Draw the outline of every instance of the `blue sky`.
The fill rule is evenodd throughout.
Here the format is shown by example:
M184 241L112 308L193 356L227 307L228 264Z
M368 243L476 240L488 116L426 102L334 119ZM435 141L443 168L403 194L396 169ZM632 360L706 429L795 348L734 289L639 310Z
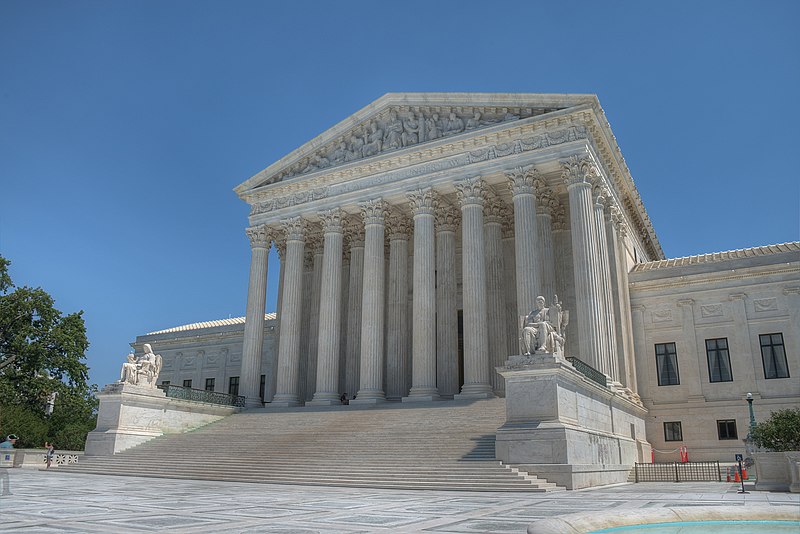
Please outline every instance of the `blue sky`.
M92 381L101 386L114 380L135 335L171 326L244 314L250 253L246 236L247 208L231 188L388 91L597 93L668 258L797 240L800 233L797 139L800 74L800 2L685 1L663 2L415 1L411 2L123 1L4 1L0 2L0 254L12 260L11 272L16 284L45 287L63 312L84 311L91 346L88 353ZM275 308L277 262L272 257L267 311Z

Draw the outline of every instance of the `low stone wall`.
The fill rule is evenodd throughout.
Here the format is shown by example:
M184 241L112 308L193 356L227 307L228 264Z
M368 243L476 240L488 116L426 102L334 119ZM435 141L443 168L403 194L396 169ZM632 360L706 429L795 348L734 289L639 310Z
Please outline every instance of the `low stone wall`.
M46 453L45 449L15 449L14 467L29 468L46 468ZM79 459L84 455L84 451L56 451L50 468L73 463L78 463Z
M793 493L800 493L800 451L792 451L788 452L753 452L757 479L755 486L755 490L772 491L789 491Z
M499 460L569 489L577 489L626 482L635 462L650 461L650 447L645 438L645 408L631 399L630 395L610 387L602 386L584 376L565 360L550 354L529 357L513 356L499 371L506 380L507 421L496 434L496 456Z
M161 389L135 386L128 384L112 384L104 388L98 395L99 407L97 427L87 437L85 452L86 456L107 456L112 455L165 434L183 433L200 427L237 412L240 408L172 398L168 398Z

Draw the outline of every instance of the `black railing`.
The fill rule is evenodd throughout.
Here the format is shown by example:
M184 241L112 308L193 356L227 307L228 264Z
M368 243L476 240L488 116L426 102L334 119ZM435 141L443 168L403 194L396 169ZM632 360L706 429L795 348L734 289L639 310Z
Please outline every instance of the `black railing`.
M245 397L243 396L229 394L218 392L195 389L169 384L162 384L157 388L164 390L167 397L207 403L229 406L240 407L245 407Z
M681 463L677 462L667 463L635 463L635 482L671 482L708 481L722 481L721 473L718 460L713 462L689 462Z
M581 360L573 357L567 357L566 359L571 363L576 370L591 380L594 381L602 386L607 387L607 377L602 373Z

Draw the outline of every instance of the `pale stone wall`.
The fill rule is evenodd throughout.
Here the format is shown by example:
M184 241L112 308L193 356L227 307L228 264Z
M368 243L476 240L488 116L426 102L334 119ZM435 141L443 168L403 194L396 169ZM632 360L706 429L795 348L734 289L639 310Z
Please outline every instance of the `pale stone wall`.
M748 433L749 417L746 394L752 392L756 421L763 421L775 410L797 406L800 400L800 253L795 246L781 252L767 252L765 247L736 254L705 256L701 262L685 259L637 266L629 273L639 394L650 413L646 419L648 439L658 451L671 451L681 446L687 446L690 460L732 460L734 454L744 452L743 440ZM759 342L759 334L782 333L790 378L766 379ZM733 381L710 382L705 339L727 338ZM656 366L655 343L676 343L680 384L659 386ZM718 439L717 424L718 420L736 420L738 440ZM664 422L681 422L683 441L665 441ZM656 454L656 460L672 461L679 459L678 452Z

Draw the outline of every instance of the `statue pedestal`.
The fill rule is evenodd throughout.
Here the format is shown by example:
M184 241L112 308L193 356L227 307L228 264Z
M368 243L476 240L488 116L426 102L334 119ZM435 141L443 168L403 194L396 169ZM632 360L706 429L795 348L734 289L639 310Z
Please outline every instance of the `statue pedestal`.
M645 418L647 410L621 391L593 382L560 356L546 353L527 356L513 356L498 371L505 378L507 419L496 435L496 457L503 462L570 489L576 489L625 482L634 463L650 458L650 446L645 440Z
M159 388L119 383L115 383L106 386L98 395L99 405L97 427L87 435L85 450L86 456L109 456L125 450L167 433L180 433L194 429L236 412L239 408L165 397L165 392Z

